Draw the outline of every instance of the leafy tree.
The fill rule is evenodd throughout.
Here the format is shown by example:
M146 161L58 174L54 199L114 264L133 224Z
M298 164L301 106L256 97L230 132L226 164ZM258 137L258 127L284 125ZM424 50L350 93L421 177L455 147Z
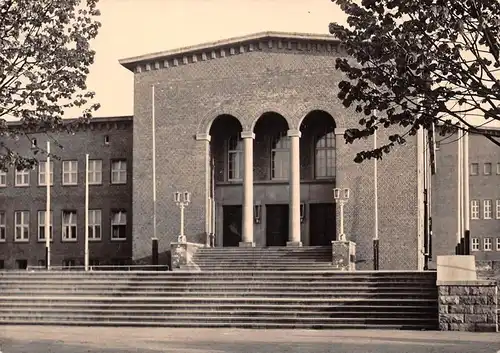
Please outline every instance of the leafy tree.
M95 54L88 43L97 36L100 24L95 18L100 15L97 6L98 0L20 0L0 0L0 168L5 171L13 166L19 169L30 168L37 163L34 155L24 156L12 149L6 141L10 139L29 138L31 133L70 132L79 125L87 123L93 112L99 108L99 104L90 102L94 96L93 92L87 91L86 79ZM64 112L73 107L82 108L82 115L70 121L63 119ZM18 125L7 127L7 120L18 120Z
M354 160L358 162L372 158L380 158L397 144L404 144L408 136L415 135L420 127L430 130L434 124L440 124L440 135L459 130L477 131L478 124L471 123L471 118L481 122L500 120L500 82L498 73L500 69L500 1L493 0L362 0L360 5L350 0L333 0L347 15L347 26L331 22L329 31L343 42L348 56L336 59L336 68L346 74L346 80L340 82L338 96L346 107L352 106L365 115L359 122L361 128L348 129L344 137L348 143L370 136L379 128L402 127L403 133L390 135L388 141L375 150L360 152ZM483 134L494 143L500 146L500 142L483 130Z

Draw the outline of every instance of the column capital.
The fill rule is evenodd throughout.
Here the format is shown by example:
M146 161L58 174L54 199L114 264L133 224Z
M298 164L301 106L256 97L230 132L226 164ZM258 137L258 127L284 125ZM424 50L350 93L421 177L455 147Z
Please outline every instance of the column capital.
M301 137L301 133L300 130L296 129L291 129L287 131L287 136L290 137L299 137L299 138Z
M197 133L196 136L196 140L200 141L201 140L209 141L210 143L211 139L211 136L207 133Z
M244 139L248 138L255 139L255 134L251 131L242 131L241 134L241 138Z

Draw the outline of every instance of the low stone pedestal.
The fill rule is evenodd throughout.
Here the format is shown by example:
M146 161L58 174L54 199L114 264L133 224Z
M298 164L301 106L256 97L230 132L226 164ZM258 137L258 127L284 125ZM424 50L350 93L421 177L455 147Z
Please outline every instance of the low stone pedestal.
M356 243L349 241L332 241L332 267L334 270L345 271L355 271L355 251Z
M191 264L191 259L193 255L197 250L199 248L205 246L202 244L193 243L185 242L171 242L171 268L173 271L182 267L180 266L185 266Z
M498 291L496 281L485 281L477 280L475 281L437 281L439 297L439 323L441 331L458 331L481 332L498 332L498 318L497 314L498 298Z

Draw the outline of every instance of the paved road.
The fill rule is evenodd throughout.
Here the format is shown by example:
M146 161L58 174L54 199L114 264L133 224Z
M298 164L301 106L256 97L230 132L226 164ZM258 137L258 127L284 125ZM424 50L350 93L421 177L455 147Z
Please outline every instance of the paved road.
M311 352L360 353L433 353L441 352L462 353L495 353L500 350L500 333L425 332L358 330L317 331L301 330L247 330L225 329L179 329L157 328L106 328L39 326L0 326L0 349L2 353L154 353L167 353L278 353L282 352L293 353Z

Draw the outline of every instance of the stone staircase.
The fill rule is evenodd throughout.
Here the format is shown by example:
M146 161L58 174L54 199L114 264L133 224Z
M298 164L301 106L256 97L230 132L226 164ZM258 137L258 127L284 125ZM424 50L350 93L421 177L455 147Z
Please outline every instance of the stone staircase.
M235 271L248 270L256 270L303 271L311 270L322 271L335 270L332 266L332 250L331 246L312 246L308 247L273 247L263 248L253 247L199 248L193 255L188 265L181 266L180 270L203 271L214 271L231 270Z
M258 271L227 271L178 272L164 271L153 272L55 271L0 271L0 324L29 324L105 326L224 327L253 328L297 328L320 329L349 328L422 329L434 330L438 328L436 272L370 272L296 271L262 270Z

